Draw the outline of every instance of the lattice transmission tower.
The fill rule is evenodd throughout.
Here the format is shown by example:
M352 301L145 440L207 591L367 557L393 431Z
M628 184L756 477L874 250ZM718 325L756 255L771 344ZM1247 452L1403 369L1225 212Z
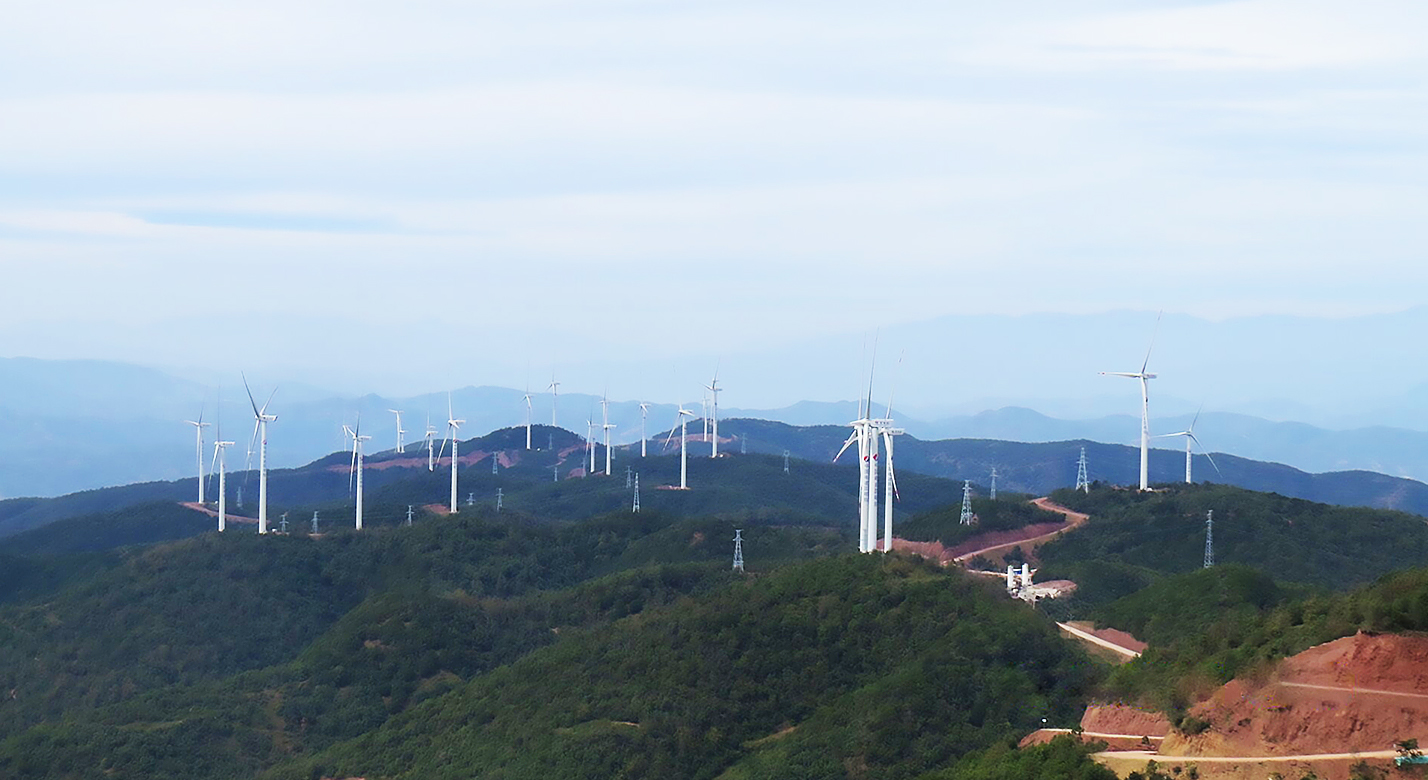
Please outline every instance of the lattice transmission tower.
M1077 481L1074 489L1089 493L1089 485L1086 452L1084 445L1081 450L1078 466Z
M1213 510L1207 510L1206 535L1203 566L1205 568L1210 568L1214 566L1213 543Z
M964 480L963 499L960 518L960 525L972 525L974 517L971 502L971 491L970 480Z
M633 481L633 495L632 512L637 513L640 511L640 501L639 478L638 473L635 473Z
M998 474L996 468L993 466L990 476L990 499L995 501L997 497L997 492L996 481Z
M741 530L736 530L734 553L732 570L740 572L744 572L744 560L743 556Z

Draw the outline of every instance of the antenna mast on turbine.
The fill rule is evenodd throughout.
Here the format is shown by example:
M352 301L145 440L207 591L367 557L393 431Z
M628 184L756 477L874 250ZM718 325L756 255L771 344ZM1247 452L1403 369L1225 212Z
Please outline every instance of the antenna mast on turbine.
M1077 480L1074 490L1079 490L1089 494L1089 485L1086 452L1084 445L1081 450L1078 466Z
M969 526L973 524L974 517L971 502L971 493L970 480L964 480L963 499L960 518L960 524Z
M1213 543L1213 510L1208 510L1206 524L1206 537L1203 567L1210 568L1214 566Z
M736 536L734 540L735 544L732 570L742 573L745 571L744 566L744 561L742 549L742 543L741 530L736 530Z

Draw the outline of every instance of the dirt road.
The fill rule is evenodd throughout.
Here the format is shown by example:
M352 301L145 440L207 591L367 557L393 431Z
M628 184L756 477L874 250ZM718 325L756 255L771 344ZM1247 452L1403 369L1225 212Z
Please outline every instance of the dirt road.
M964 563L979 555L984 555L1014 548L1024 545L1035 546L1055 538L1084 524L1089 518L1088 514L1076 512L1053 502L1046 496L1031 501L1037 507L1047 511L1061 514L1067 519L1067 524L1051 532L1027 538L1003 542L990 546L964 553L955 557L954 562Z
M1081 640L1112 651L1129 658L1137 658L1141 655L1139 651L1116 644L1090 633L1065 623L1057 623L1058 627L1075 637Z

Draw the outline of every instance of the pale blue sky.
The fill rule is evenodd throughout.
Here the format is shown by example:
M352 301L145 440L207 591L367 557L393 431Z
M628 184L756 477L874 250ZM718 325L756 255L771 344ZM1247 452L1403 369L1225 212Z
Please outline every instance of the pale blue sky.
M1160 308L1210 318L1269 313L1349 314L1394 311L1423 301L1428 125L1423 46L1428 7L1408 0L1016 3L686 2L139 2L12 3L0 35L0 355L104 357L202 369L230 363L370 379L375 390L412 391L474 381L519 385L526 364L635 361L689 352L723 355L957 313L1089 312ZM383 384L385 374L418 368L432 381ZM438 368L448 347L468 366ZM847 397L810 388L787 397ZM264 333L268 347L242 342L248 332Z

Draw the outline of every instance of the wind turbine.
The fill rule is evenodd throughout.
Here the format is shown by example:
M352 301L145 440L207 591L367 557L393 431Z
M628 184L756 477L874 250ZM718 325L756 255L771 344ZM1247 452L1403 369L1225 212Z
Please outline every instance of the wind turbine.
M587 434L586 438L587 446L588 464L587 475L593 475L595 471L596 463L595 443L593 437L594 424L591 416L587 416Z
M401 410L389 409L388 411L396 416L396 437L397 445L396 449L398 453L404 453L404 435L406 432L402 426L401 416L403 412Z
M188 424L195 426L196 438L196 446L198 470L198 504L202 506L205 502L205 475L203 467L203 460L204 446L202 430L211 424L203 422L203 409L202 407L197 421L184 421Z
M871 426L867 415L863 414L861 398L859 404L859 418L849 423L853 431L833 459L835 463L848 448L856 443L858 451L859 467L859 530L858 539L860 552L868 552L867 538L870 521L868 494L869 486L870 442L872 438L870 434Z
M1153 348L1161 317L1158 315L1150 347L1143 362L1142 369L1138 372L1099 372L1104 376L1117 376L1138 379L1140 385L1142 400L1140 459L1139 490L1144 491L1149 489L1148 469L1149 449L1148 399L1148 380L1153 379L1158 375L1147 372L1149 358Z
M678 410L677 417L680 426L681 446L680 490L687 490L687 435L686 430L688 419L694 416L693 412L685 409L681 403ZM673 435L672 428L664 446L667 448Z
M641 458L646 458L646 424L647 414L650 404L641 401L639 405L641 412Z
M220 394L218 414L218 423L216 427L216 439L214 449L213 461L209 470L210 476L216 467L219 479L218 516L218 532L226 531L226 462L225 451L227 447L233 446L235 442L222 440L221 431L221 396Z
M710 393L712 400L712 431L713 435L712 444L711 457L718 458L718 395L720 391L718 384L718 367L716 364L716 371L710 384L704 387Z
M547 389L552 393L552 427L558 427L557 415L558 389L560 383L556 381L553 373L552 380Z
M267 519L267 469L266 465L267 431L267 423L278 420L277 416L267 414L266 410L276 392L275 387L269 398L261 408L257 405L246 380L246 376L242 377L255 417L255 426L248 452L248 457L250 464L254 441L259 443L259 503L258 530L259 534L266 534L268 526Z
M458 512L458 464L459 460L458 453L458 434L460 425L464 424L465 420L455 418L452 410L451 397L449 392L448 397L448 437L451 442L452 453L450 495L450 510L453 514ZM444 440L442 449L443 453L446 445Z
M360 413L355 430L345 425L343 429L345 435L352 438L353 444L349 489L355 484L355 529L360 531L363 527L363 462L364 456L362 442L370 440L371 436L364 436L360 434Z
M524 399L527 407L526 422L526 448L528 451L532 449L532 396L528 386L524 395Z
M1210 454L1205 449L1192 432L1200 414L1200 409L1197 412L1188 428L1184 431L1160 435L1156 438L1185 437L1186 458L1185 473L1185 482L1193 485L1192 472L1192 444L1200 449L1215 469L1217 474L1221 473Z
M428 454L428 468L429 472L433 472L435 463L434 454L435 450L434 445L434 437L437 429L430 424L429 412L427 418L425 437Z
M612 455L610 444L610 432L615 426L609 422L608 411L608 398L606 394L602 398L602 425L604 436L605 456L605 476L611 476Z

